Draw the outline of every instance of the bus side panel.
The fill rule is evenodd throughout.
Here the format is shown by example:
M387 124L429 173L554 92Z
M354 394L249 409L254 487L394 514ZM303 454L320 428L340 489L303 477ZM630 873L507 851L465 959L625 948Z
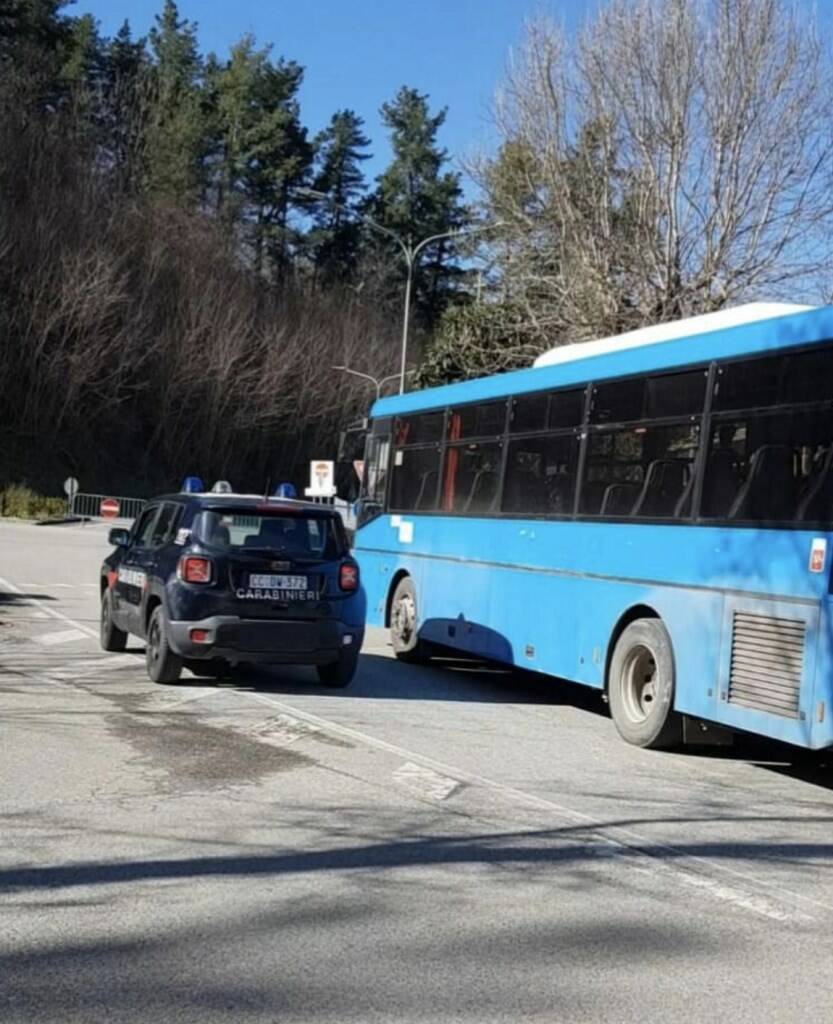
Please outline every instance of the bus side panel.
M378 517L362 526L357 532L354 553L360 562L361 582L366 594L367 602L367 625L381 627L385 625L386 603L397 563L402 560L396 553L389 551L392 546L393 535L389 515Z
M819 625L812 707L811 736L811 747L818 749L833 745L833 598L829 593L822 603Z

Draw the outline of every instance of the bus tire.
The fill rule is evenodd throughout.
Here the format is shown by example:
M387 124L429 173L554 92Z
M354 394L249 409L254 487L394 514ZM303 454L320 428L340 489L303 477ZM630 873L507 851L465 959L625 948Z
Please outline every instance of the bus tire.
M418 612L415 588L410 577L401 578L396 587L391 604L390 621L390 634L395 657L399 660L410 663L426 663L429 659L428 645L418 637Z
M682 717L673 710L675 682L673 649L667 630L659 618L643 618L630 623L619 636L610 663L608 694L612 718L619 733L627 742L644 748L655 749L670 748L682 742Z

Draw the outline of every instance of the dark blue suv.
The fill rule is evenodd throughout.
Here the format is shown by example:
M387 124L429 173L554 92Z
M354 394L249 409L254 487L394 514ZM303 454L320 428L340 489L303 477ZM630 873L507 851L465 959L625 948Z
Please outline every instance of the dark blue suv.
M108 651L124 651L129 633L146 640L147 669L152 680L168 683L178 681L183 665L199 676L219 676L238 663L315 664L322 685L344 688L354 676L364 633L365 599L341 517L332 507L293 500L211 493L162 496L149 502L130 530L112 529L108 538L116 548L101 567L101 646Z

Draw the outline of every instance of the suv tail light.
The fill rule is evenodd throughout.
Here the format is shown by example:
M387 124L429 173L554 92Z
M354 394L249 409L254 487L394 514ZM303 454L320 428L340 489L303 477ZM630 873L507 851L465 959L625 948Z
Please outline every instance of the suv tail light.
M342 591L354 591L358 589L359 579L359 574L358 567L354 564L348 563L344 563L340 565L339 576L339 584Z
M213 568L211 559L202 556L186 555L181 558L178 565L177 574L180 579L190 583L204 584L212 582Z

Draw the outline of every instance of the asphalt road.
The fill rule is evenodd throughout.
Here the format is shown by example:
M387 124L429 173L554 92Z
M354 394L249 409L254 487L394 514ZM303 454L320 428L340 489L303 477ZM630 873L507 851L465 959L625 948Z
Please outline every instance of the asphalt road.
M141 644L133 642L126 655L105 655L97 646L97 569L106 546L102 527L0 527L0 1022L54 1022L485 1022L824 1021L833 1018L830 954L833 931L833 774L823 758L747 741L730 751L654 754L622 744L595 693L554 681L449 661L418 669L394 662L382 632L370 630L357 680L347 692L322 691L312 670L288 670L212 684L186 677L177 687L152 684L144 673Z

